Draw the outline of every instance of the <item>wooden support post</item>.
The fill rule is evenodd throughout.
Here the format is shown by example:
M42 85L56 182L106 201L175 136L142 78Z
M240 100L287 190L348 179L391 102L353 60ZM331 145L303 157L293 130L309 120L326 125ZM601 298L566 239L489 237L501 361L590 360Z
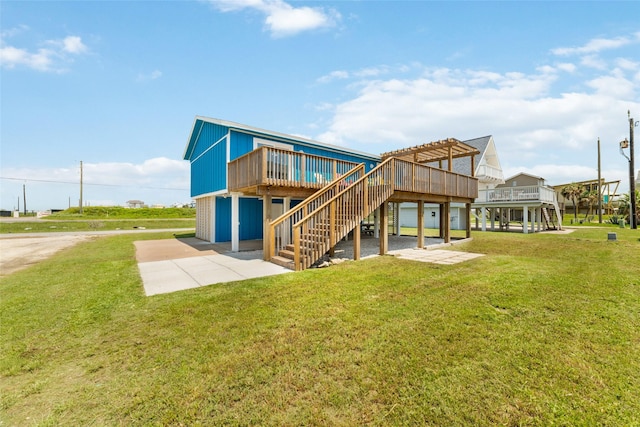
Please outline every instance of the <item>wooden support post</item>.
M389 223L388 212L388 205L386 201L380 205L380 214L381 226L379 242L380 242L380 250L379 254L384 255L388 252L388 228Z
M353 231L353 236L354 260L360 260L361 244L361 224L358 222L355 227Z
M451 227L450 214L450 202L445 202L444 205L445 217L444 226L444 242L446 243L450 243L450 231Z
M301 226L297 227L294 227L294 256L294 267L295 271L300 271L302 270L300 253L301 249L300 245L301 235Z
M332 258L335 254L336 236L336 202L337 201L333 200L330 205L329 233L329 242L330 240L329 247L330 245L329 254Z
M444 238L444 226L445 228L444 221L445 219L444 204L439 204L439 232L438 237L440 238Z
M465 208L466 206L466 237L467 239L471 237L471 203L466 203Z
M272 195L265 195L263 198L263 259L268 262L275 254L275 244L275 237L271 231L270 222L271 224L271 211Z
M523 232L524 234L528 234L528 211L528 207L524 206L523 209Z
M421 249L424 248L424 201L418 201L417 214L418 215L417 220L417 247Z

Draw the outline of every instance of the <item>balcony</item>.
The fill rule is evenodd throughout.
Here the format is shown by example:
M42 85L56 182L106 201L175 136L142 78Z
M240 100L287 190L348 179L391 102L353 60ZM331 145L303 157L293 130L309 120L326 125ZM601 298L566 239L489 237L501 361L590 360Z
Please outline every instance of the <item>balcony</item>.
M552 204L556 203L556 195L553 189L545 186L523 186L517 187L498 188L478 191L478 197L473 204L499 204L530 203L545 203Z

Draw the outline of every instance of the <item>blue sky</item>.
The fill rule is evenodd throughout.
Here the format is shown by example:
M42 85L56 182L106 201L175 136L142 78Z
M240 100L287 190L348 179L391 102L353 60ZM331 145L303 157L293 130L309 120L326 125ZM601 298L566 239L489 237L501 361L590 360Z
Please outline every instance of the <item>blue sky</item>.
M493 134L506 177L522 171L544 177L550 185L597 178L597 138L602 144L602 176L608 180L621 180L619 192L628 190L628 163L618 150L618 142L629 136L627 110L640 121L640 2L548 2L314 1L248 0L225 1L1 1L0 8L1 177L0 208L15 209L25 186L29 211L78 205L80 165L83 161L84 201L91 205L123 205L132 198L165 205L189 201L189 165L181 158L195 115L228 120L377 154L449 137L463 140Z

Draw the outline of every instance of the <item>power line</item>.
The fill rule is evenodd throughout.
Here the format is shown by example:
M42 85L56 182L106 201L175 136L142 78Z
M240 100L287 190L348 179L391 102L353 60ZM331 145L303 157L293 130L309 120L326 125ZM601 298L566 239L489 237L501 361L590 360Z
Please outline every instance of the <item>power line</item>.
M127 188L136 188L145 189L160 190L183 191L188 191L188 189L182 188L153 187L147 186L122 185L120 184L108 184L86 183L86 182L82 185L89 186L118 187ZM56 183L77 185L78 182L55 180L38 179L28 178L4 177L0 177L0 179L16 181L33 182Z

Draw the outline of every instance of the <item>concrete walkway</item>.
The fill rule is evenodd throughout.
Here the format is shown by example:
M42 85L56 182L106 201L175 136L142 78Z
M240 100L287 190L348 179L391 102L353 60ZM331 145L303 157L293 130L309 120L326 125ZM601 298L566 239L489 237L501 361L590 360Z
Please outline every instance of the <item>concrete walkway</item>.
M139 269L147 296L167 293L209 285L287 273L296 274L290 270L262 260L263 252L259 249L263 241L241 241L241 252L231 252L229 245L208 243L194 238L188 239L169 239L153 241L135 241ZM451 246L442 243L442 238L425 238L425 249L416 248L416 237L389 236L389 255L414 261L449 265L473 259L484 255L439 249L443 246ZM377 256L379 251L379 239L368 238L361 241L361 259ZM353 241L341 241L336 248L336 257L353 259Z

